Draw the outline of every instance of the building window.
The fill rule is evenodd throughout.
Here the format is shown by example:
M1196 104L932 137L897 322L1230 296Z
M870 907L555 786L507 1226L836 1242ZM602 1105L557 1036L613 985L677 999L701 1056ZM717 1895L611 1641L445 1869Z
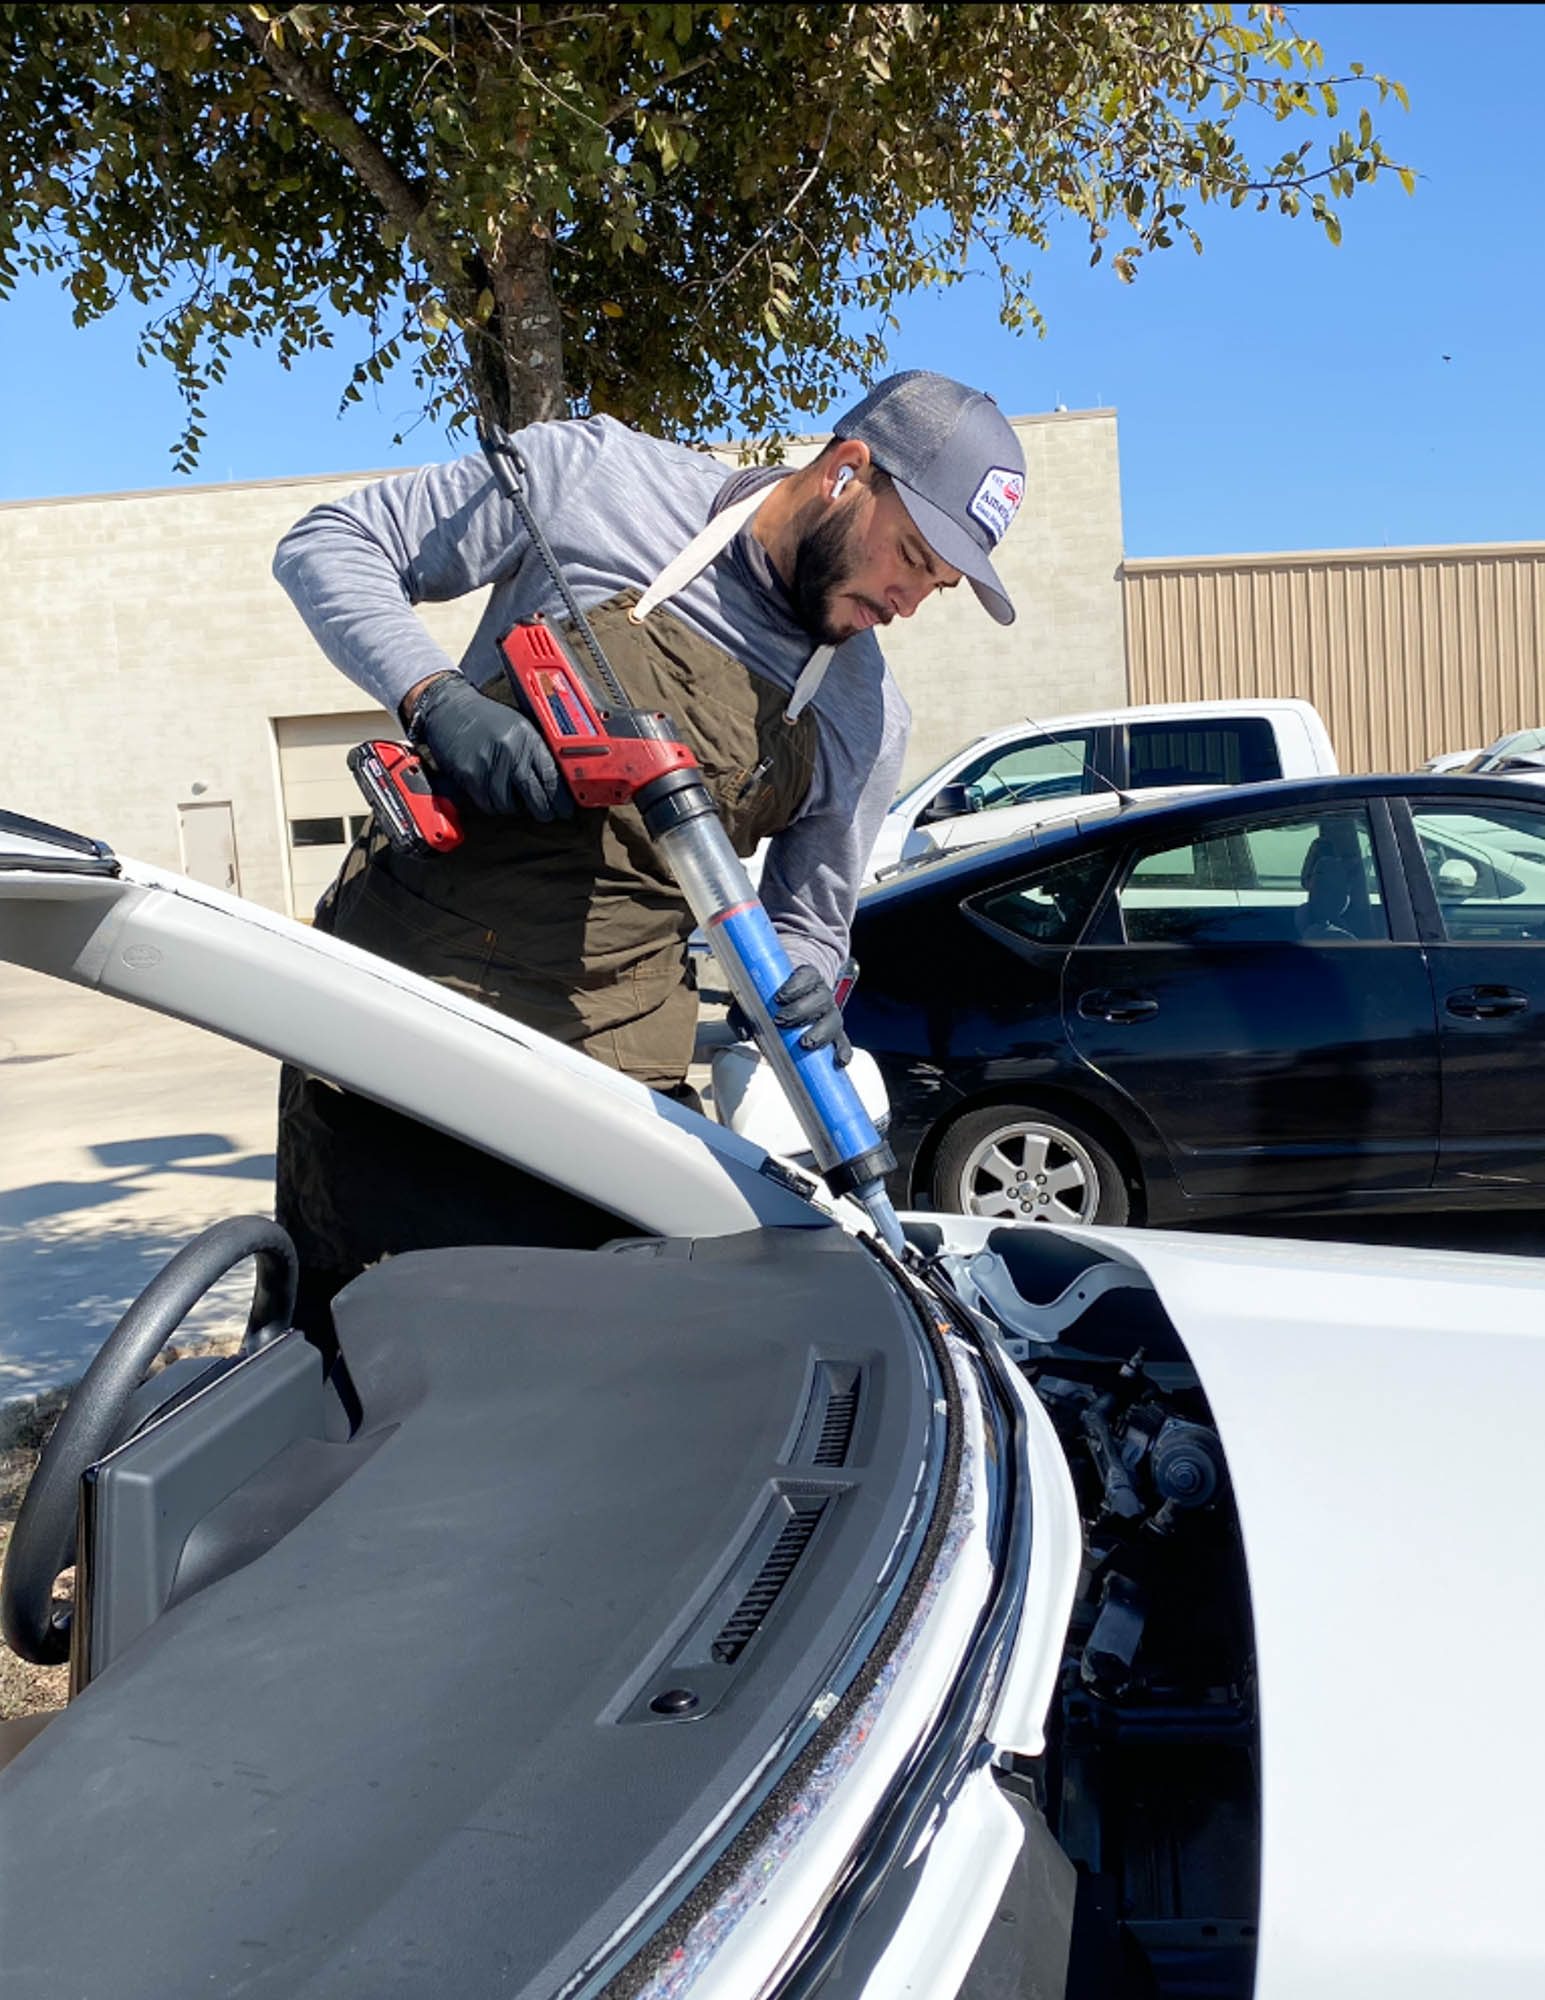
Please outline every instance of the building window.
M291 843L297 848L345 844L344 818L336 816L296 819L289 821Z

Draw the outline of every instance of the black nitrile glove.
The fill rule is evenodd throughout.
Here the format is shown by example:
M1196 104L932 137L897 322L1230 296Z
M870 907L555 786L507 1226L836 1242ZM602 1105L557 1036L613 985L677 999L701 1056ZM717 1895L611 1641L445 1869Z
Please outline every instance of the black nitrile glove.
M853 1050L843 1028L842 1015L831 989L812 967L800 964L774 994L769 1010L779 1030L804 1029L799 1045L807 1051L830 1045L837 1068L847 1067ZM751 1025L737 1003L732 1002L727 1017L729 1027L741 1039L751 1039Z
M488 814L509 814L521 810L541 822L572 816L574 800L538 730L524 715L480 693L460 672L450 672L431 682L413 708L410 733L414 744L427 749L437 770L476 808Z

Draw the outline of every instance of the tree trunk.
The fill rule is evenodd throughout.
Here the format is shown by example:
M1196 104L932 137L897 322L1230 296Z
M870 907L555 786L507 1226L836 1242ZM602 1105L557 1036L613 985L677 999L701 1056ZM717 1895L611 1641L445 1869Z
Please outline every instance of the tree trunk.
M526 233L503 250L488 272L496 306L483 330L468 337L474 389L481 414L510 429L567 415L560 317L552 282L549 243Z

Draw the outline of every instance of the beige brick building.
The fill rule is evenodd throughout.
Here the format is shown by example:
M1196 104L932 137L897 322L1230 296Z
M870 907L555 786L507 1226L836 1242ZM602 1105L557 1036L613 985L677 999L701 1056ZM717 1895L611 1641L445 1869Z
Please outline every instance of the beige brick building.
M361 802L342 761L348 744L394 726L323 659L269 571L276 541L311 506L349 492L374 474L347 475L0 505L0 572L7 582L0 665L13 713L35 718L8 760L0 805L104 838L118 851L231 887L267 906L305 916L338 861ZM1021 613L1013 628L998 628L961 591L885 634L886 652L916 715L908 772L920 772L963 741L1018 717L1119 703L1125 699L1119 474L1114 410L1015 418L1027 457L1028 496L996 560ZM423 610L433 635L455 659L475 628L481 597Z

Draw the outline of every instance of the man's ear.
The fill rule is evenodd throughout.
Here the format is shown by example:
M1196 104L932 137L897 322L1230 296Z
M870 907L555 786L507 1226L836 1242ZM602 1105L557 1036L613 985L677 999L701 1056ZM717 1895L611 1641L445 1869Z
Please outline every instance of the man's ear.
M870 462L870 452L866 444L857 440L842 440L818 462L821 475L821 497L826 500L838 499Z

